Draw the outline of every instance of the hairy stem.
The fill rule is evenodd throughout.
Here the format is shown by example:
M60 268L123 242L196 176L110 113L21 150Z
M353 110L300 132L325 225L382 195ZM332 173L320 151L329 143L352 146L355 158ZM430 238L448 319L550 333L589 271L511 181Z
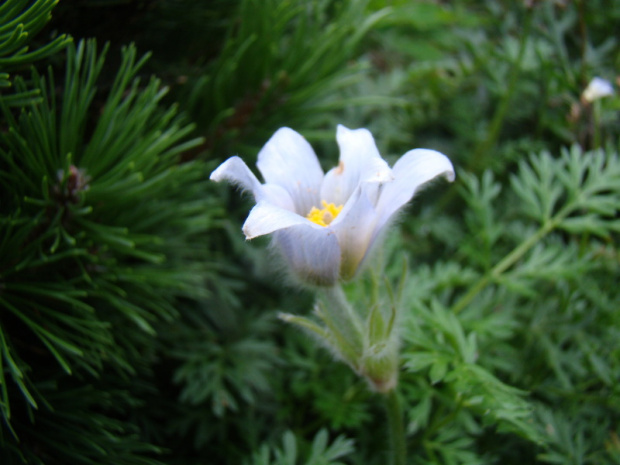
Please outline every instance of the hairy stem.
M406 447L405 434L403 422L403 413L396 389L391 389L385 396L388 425L388 432L391 450L391 465L406 465Z

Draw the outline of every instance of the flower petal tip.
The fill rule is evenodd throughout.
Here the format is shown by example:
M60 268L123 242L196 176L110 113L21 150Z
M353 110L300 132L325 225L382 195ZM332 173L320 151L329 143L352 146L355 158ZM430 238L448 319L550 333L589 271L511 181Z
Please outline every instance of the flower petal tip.
M225 170L224 164L225 166L226 162L224 162L219 166L210 174L209 178L211 181L218 182L222 180L223 179L223 175L222 174Z
M229 158L217 167L210 175L209 179L216 182L219 182L227 179L236 178L235 173L240 169L241 165L246 166L244 162L237 156L234 156Z
M262 188L261 184L242 159L237 156L233 156L225 161L211 173L210 180L217 182L223 181L227 181L253 194L255 198L260 197L262 192Z
M345 126L341 124L338 124L337 127L337 135L347 133L345 132L350 132L351 130Z

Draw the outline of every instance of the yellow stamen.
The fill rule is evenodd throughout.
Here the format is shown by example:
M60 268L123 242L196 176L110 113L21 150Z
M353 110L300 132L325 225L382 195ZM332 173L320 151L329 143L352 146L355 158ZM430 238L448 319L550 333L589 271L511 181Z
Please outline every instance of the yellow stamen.
M323 200L322 204L324 208L319 210L317 207L313 207L309 213L306 218L315 223L321 226L325 227L331 223L338 215L341 211L344 205L337 206L333 203L328 203Z

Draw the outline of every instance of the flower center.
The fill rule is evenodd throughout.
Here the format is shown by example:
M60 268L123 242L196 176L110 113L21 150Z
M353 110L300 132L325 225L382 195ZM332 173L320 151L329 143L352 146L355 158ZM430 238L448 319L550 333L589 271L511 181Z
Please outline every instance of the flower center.
M317 207L313 207L306 217L309 220L321 226L325 227L331 223L338 215L341 211L344 205L337 206L333 203L328 203L323 200L322 204L324 208L319 210Z

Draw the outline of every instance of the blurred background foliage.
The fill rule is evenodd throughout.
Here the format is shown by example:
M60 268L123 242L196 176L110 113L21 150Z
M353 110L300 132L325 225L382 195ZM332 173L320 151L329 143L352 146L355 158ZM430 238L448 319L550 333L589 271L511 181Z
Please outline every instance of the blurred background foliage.
M279 126L290 126L310 139L326 168L336 163L335 124L370 128L383 155L391 161L415 146L446 152L457 168L457 182L424 191L375 257L386 264L386 277L400 287L402 346L401 396L406 406L410 462L417 464L620 464L620 297L617 286L620 185L618 95L589 102L581 94L595 75L618 85L620 3L610 0L471 1L339 0L6 0L0 7L0 376L0 462L4 464L384 464L387 452L382 404L361 381L304 336L275 319L278 311L306 313L313 296L285 284L262 239L246 244L240 229L251 203L227 187L208 183L210 170L235 153L252 165L259 148ZM368 276L346 287L354 301L363 302Z

